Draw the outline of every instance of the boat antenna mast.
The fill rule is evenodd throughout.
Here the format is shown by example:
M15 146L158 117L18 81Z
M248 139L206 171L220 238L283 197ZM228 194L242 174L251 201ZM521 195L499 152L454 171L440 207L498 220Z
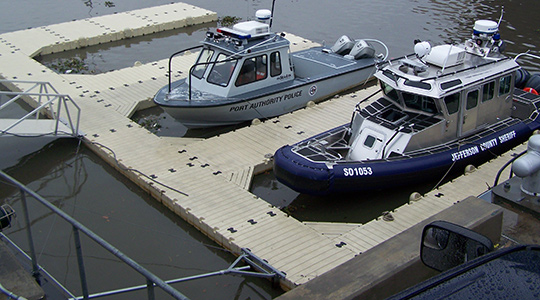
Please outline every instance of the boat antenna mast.
M271 11L271 15L269 25L270 29L272 28L272 24L274 13L275 0L272 1Z
M502 6L501 9L501 15L497 25L498 29L502 21L504 13L504 6Z

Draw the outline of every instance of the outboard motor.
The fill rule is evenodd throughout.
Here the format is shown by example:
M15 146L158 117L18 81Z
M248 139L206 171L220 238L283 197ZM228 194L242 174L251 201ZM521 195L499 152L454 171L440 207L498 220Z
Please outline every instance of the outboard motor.
M375 50L373 46L364 40L359 40L357 41L356 41L349 54L351 56L355 59L367 58L371 58L375 56Z
M339 38L331 48L331 51L337 54L344 55L349 53L353 47L354 47L355 43L351 38L345 35L343 35L343 36Z

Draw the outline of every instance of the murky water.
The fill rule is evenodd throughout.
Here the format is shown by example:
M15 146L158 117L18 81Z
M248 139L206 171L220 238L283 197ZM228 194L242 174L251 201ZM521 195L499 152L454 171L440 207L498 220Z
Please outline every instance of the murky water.
M85 148L78 148L78 142L13 138L0 141L0 168L37 191L162 278L171 279L226 268L235 257L219 247L152 199ZM411 53L414 39L429 40L433 45L445 42L458 42L470 36L474 21L478 19L498 20L502 5L506 11L500 27L502 38L508 42L507 53L513 55L529 50L538 55L540 20L537 15L538 4L535 0L463 1L406 0L392 1L319 1L284 0L276 2L273 30L293 33L317 42L332 44L340 35L347 34L354 38L375 38L384 41L390 48L391 58ZM311 197L294 192L278 183L270 172L255 178L253 192L276 206L283 207L298 219L364 223L406 202L409 194L414 191L425 192L435 185L439 179L402 190L324 197ZM98 73L134 65L135 61L146 62L167 58L172 52L196 44L215 23L175 31L39 58L43 63L53 63L63 58L77 56ZM50 0L21 0L0 2L0 33L168 3L162 0L144 1L112 0L116 7L107 7L103 1ZM34 231L40 262L72 290L80 291L73 247L66 242L72 239L70 229L58 219L36 205L31 205ZM268 299L280 294L266 281L227 276L222 276L174 286L193 299ZM91 291L95 292L144 283L138 275L121 267L115 259L85 241L82 248L86 256ZM256 9L269 8L272 1L252 0L185 0L185 2L215 11L221 16L237 16L243 19L252 18ZM14 226L4 233L26 246L23 221L20 217ZM164 135L179 136L187 134L174 120L167 120L158 133ZM18 197L13 189L0 184L0 198L20 209ZM523 59L522 64L532 71L540 72L540 62ZM186 132L191 136L217 134L230 129L222 128L217 132ZM168 118L160 113L150 112L158 118ZM91 8L84 3L93 3Z

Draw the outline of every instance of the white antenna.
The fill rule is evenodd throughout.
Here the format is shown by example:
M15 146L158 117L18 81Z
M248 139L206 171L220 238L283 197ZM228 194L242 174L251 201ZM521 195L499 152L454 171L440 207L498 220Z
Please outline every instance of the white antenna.
M501 10L501 14L500 18L498 22L498 26L496 27L500 27L499 26L502 21L504 12L504 6L502 6Z

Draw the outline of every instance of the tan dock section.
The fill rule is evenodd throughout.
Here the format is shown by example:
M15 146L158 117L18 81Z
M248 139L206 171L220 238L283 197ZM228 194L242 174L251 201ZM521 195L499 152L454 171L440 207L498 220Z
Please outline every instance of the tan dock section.
M286 273L286 277L282 282L283 288L292 288L328 271L383 241L466 197L451 191L465 189L445 186L417 201L399 208L392 213L393 221L375 220L366 224L323 224L301 223L248 191L254 173L271 168L271 156L281 145L294 143L320 132L348 122L358 101L376 92L377 87L371 87L289 114L205 140L157 137L127 118L141 106L147 105L155 92L167 83L167 59L97 75L75 75L57 74L32 59L34 55L67 50L198 23L216 21L216 14L190 5L178 3L32 29L0 35L0 76L9 79L49 81L60 93L69 94L81 108L82 114L80 128L85 133L84 142L101 157L176 213L223 246L239 253L240 248L248 248L256 255L268 261L273 267ZM174 60L175 79L185 75L196 56L186 55ZM293 50L310 47L313 43L289 34ZM481 176L494 177L491 170L481 173L489 167L483 167L466 177L468 183ZM484 179L477 179L476 189L465 190L467 195L476 194L486 188Z

